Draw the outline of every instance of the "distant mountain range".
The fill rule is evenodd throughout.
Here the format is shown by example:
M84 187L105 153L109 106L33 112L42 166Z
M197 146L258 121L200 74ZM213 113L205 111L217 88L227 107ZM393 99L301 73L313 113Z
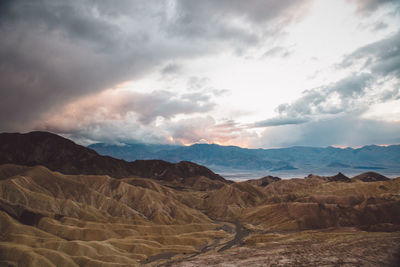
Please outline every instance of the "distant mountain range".
M207 180L207 187L214 187L226 183L232 183L203 166L191 162L183 161L176 164L160 160L138 160L131 162L100 155L95 151L89 148L76 144L72 141L52 133L36 131L24 134L16 133L0 133L0 164L15 164L29 166L41 165L53 171L57 171L66 174L81 174L108 175L114 178L136 177L135 176L150 178L176 184L178 186L182 186L182 181L187 178L196 177L202 177Z
M222 146L214 144L196 144L189 146L157 145L153 144L133 144L117 145L99 143L88 146L101 154L129 161L140 159L159 159L171 162L189 161L206 166L216 172L224 173L253 172L259 174L272 171L275 175L287 176L302 175L310 173L329 174L344 172L349 175L358 173L362 170L378 170L386 175L397 176L400 172L400 145L381 146L371 145L356 149L329 147L324 148L316 147L304 147L300 146L276 149L250 149L233 146Z
M344 149L331 147L324 148L308 147L294 147L278 149L249 149L232 146L221 146L213 144L197 144L190 146L183 146L144 144L135 144L115 145L100 143L91 145L87 148L76 144L69 140L57 135L45 132L33 132L28 134L8 133L0 134L0 163L12 163L30 166L43 165L52 170L59 171L66 174L106 174L116 178L132 176L148 177L165 180L166 176L186 177L199 175L225 182L222 177L214 174L211 170L228 179L246 179L263 177L267 175L279 176L283 178L294 177L304 177L311 173L328 176L341 172L348 176L353 176L361 172L375 170L387 176L398 177L400 173L400 145L393 145L384 147L372 145L356 149L348 148Z

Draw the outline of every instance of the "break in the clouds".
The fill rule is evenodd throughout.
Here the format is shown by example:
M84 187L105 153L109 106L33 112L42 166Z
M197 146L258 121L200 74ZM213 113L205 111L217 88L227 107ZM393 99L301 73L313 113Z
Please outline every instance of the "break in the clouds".
M348 75L336 82L321 87L305 90L300 97L291 103L281 104L276 109L278 116L254 123L253 127L265 127L289 125L306 124L306 127L292 127L292 132L297 131L302 135L289 141L284 138L280 145L292 145L300 143L304 145L315 145L342 144L346 143L356 145L365 144L369 142L377 143L387 141L388 143L399 142L399 116L392 124L384 120L376 121L363 118L362 113L366 112L374 105L392 101L398 102L400 98L399 82L400 74L400 33L396 33L388 38L366 45L347 55L336 67L341 68L352 68ZM283 130L276 131L269 129L264 132L267 138Z
M341 144L357 146L369 143L400 143L400 124L398 120L400 113L395 113L394 122L389 122L384 119L374 120L363 118L362 113L370 109L371 105L389 102L393 103L400 99L399 83L400 59L399 55L400 47L399 33L395 33L387 38L364 46L345 56L343 60L335 67L340 68L350 68L356 66L356 73L354 68L346 77L334 83L325 86L304 91L301 97L289 104L282 104L277 107L277 112L279 116L268 120L257 122L256 126L265 126L288 125L284 127L264 130L262 138L258 141L262 144L269 143L270 145L287 146L299 144L325 146L329 144ZM284 132L293 132L292 136L283 135ZM274 143L269 140L278 139L280 143ZM300 124L295 126L291 124Z
M81 142L105 141L112 142L136 141L186 144L202 142L248 146L317 145L387 143L396 142L398 135L393 129L398 129L397 110L384 108L385 104L395 106L399 99L400 60L399 55L399 1L356 0L324 1L313 0L189 1L185 0L153 1L52 1L48 0L28 1L7 1L0 2L0 131L47 130L68 135ZM356 124L361 138L342 134ZM382 132L368 131L368 124L379 126ZM326 130L334 124L337 130Z

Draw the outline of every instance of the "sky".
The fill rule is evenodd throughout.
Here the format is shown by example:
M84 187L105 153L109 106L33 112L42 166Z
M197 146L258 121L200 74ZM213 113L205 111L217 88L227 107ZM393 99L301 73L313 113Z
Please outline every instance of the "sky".
M97 0L64 1L50 0L22 1L2 0L0 6L0 132L50 131L71 138L81 144L104 142L118 144L138 142L188 145L196 143L210 143L255 148L270 148L294 146L321 146L356 147L372 144L383 145L400 144L400 0L215 0L117 1Z

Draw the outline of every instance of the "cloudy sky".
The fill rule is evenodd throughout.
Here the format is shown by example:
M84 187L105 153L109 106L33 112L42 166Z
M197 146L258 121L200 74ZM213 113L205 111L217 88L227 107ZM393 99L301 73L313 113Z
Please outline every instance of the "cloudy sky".
M84 144L100 141L117 143L137 141L155 143L190 144L203 142L248 147L283 147L296 145L319 146L360 146L368 144L400 144L400 2L396 0L212 0L121 1L93 0L60 1L48 0L24 1L2 0L0 6L0 132L44 130L64 135Z

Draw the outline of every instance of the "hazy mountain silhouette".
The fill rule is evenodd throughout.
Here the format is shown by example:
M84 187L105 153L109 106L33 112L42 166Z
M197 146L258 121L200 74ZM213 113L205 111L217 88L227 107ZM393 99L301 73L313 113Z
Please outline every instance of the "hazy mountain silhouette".
M88 146L101 154L129 160L142 159L162 159L170 162L189 161L204 165L214 170L234 169L243 170L253 170L280 171L295 170L306 173L312 172L325 172L329 173L342 171L344 170L357 173L359 169L371 170L378 169L388 173L398 173L400 170L400 145L393 145L385 147L373 145L355 149L351 148L344 148L346 149L331 147L322 148L314 147L295 147L276 149L249 149L232 146L223 146L212 144L195 144L191 146L175 146L136 144L129 144L121 146L99 143Z

